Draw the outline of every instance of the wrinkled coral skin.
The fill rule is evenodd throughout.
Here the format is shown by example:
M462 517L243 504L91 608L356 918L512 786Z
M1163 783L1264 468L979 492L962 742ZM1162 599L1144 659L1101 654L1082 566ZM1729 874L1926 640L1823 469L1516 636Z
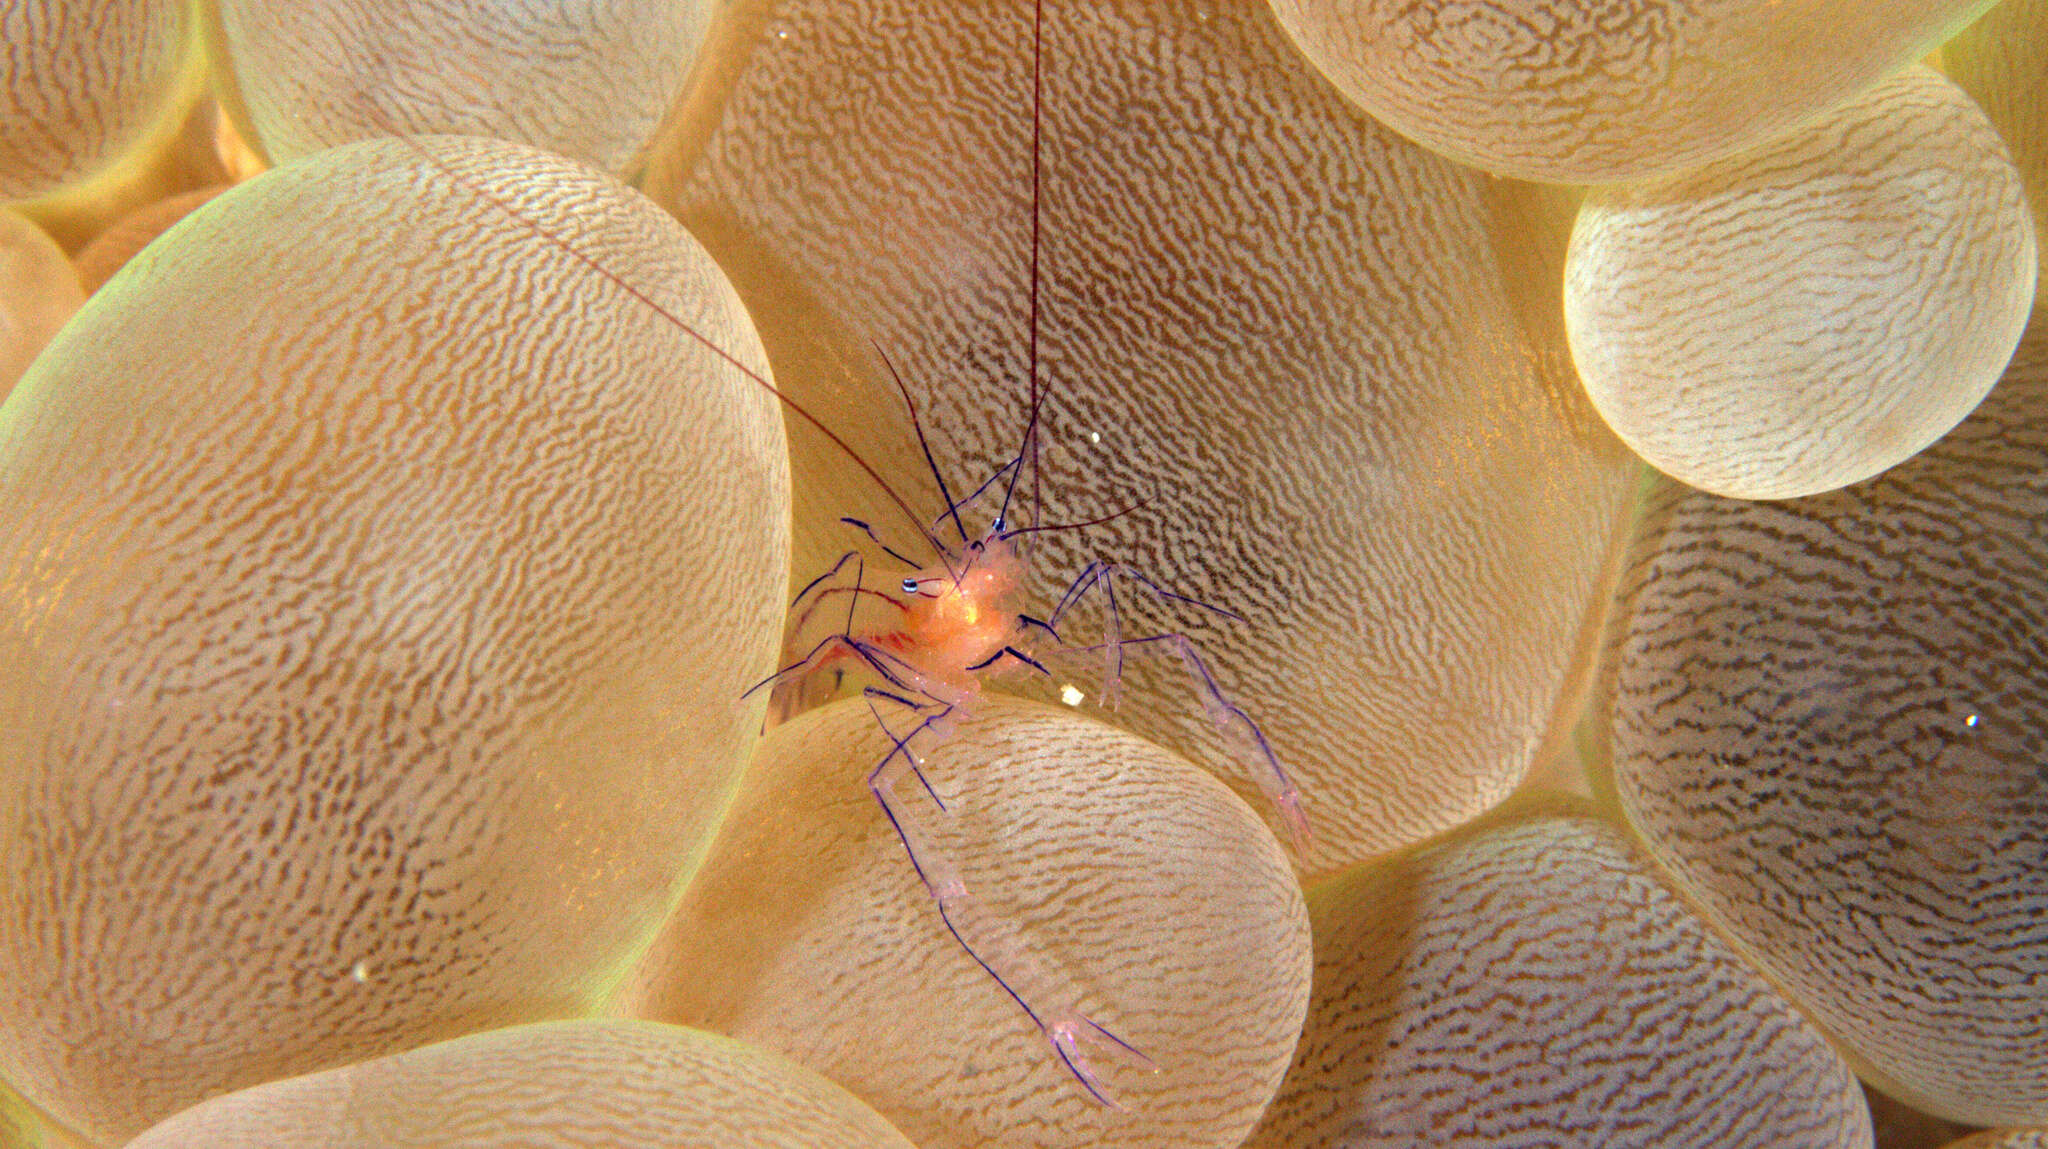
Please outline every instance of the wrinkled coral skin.
M1015 515L1069 523L1145 505L1090 529L1036 537L1033 601L1048 607L1091 558L1119 561L1171 588L1245 617L1164 608L1128 583L1118 589L1127 635L1173 630L1191 634L1231 697L1259 721L1300 784L1315 841L1296 863L1315 877L1450 828L1501 800L1565 727L1620 534L1631 462L1563 370L1557 281L1538 240L1501 228L1509 197L1483 177L1422 150L1351 108L1300 61L1262 3L1125 0L1045 8L1040 277L1043 481L1021 485ZM939 467L958 494L1015 453L1029 409L1031 7L1008 0L802 0L742 7L734 22L759 35L735 79L702 85L647 181L721 260L755 313L786 388L840 429L919 507L938 508L876 348L896 366L922 409ZM834 445L792 427L799 584L859 539L838 520L851 513L906 541L912 529ZM1249 789L1245 751L1218 733L1180 661L1162 647L1126 660L1123 707L1102 714ZM1095 694L1102 660L1074 657L1053 668ZM1082 612L1068 641L1097 642L1099 613Z
M658 299L758 364L742 311L707 256L645 199L570 163L503 143L434 140L432 154L389 139L323 153L237 188L188 219L98 294L0 409L0 1065L29 1097L98 1140L114 1140L211 1093L482 1027L586 1011L659 922L704 846L760 722L744 689L772 665L786 562L786 451L773 399L658 316L478 197L488 187L614 267L660 284Z
M1353 113L1285 47L1257 4L1084 6L1060 1L1049 6L1046 363L1067 455L1052 460L1056 495L1078 513L1101 513L1166 486L1167 501L1087 545L1120 558L1139 547L1149 572L1256 617L1246 630L1198 617L1190 624L1260 714L1303 707L1308 725L1366 721L1371 737L1343 729L1323 741L1388 768L1349 794L1324 781L1325 821L1358 835L1308 864L1324 871L1456 825L1490 804L1562 738L1592 656L1584 641L1607 596L1630 466L1576 393L1557 315L1557 214L1570 215L1576 192L1531 190L1456 167ZM867 337L909 366L956 483L1014 450L1021 421L1025 177L1023 5L940 5L920 18L853 26L825 21L850 59L925 34L937 59L886 54L881 63L830 73L753 129L789 148L835 147L819 177L847 184L792 191L846 202L785 207L716 186L753 162L717 109L734 74L816 49L775 35L814 27L809 6L733 3L721 47L683 115L655 187L718 249L767 328L777 370L841 394L820 408L923 507L938 506ZM848 510L882 523L871 493L830 477L843 460L799 443L799 533L811 535L805 579L845 536L825 533ZM1401 376L1416 355L1426 362L1412 455L1321 453L1331 433L1371 425L1381 377ZM1231 772L1181 683L1140 673L1135 710L1121 719ZM1300 361L1356 366L1375 383L1322 406L1300 404ZM964 142L920 100L1001 89ZM892 147L866 150L858 134L819 129L839 98L862 123L902 115ZM782 583L781 568L725 583L705 579L710 615L733 611L728 596ZM1269 314L1300 282L1258 266L1305 255L1338 267ZM1270 473L1243 480L1245 458L1310 475L1277 496ZM1287 116L1304 111L1343 146L1308 149ZM1316 598L1345 578L1387 584L1385 597ZM823 251L824 271L765 242L793 234ZM1442 657L1447 633L1510 636ZM658 782L623 796L611 809L672 799ZM1275 537L1230 529L1245 504ZM1480 406L1487 419L1449 418L1428 403ZM1982 103L2002 82L1995 71L1964 85ZM1273 181L1307 198L1268 213ZM840 799L873 813L854 775ZM601 823L577 844L601 849L614 828ZM1410 465L1434 452L1459 456L1440 470ZM147 1068L122 1081L140 1091L159 1085ZM1090 429L1105 435L1100 453L1075 446ZM2038 124L2038 102L2018 101L2016 118ZM219 975L232 982L244 969L238 949ZM1276 661L1269 635L1302 661ZM2041 210L2038 159L2026 168ZM781 235L740 213L765 211ZM1282 754L1317 741L1288 734ZM585 1001L609 985L578 986Z

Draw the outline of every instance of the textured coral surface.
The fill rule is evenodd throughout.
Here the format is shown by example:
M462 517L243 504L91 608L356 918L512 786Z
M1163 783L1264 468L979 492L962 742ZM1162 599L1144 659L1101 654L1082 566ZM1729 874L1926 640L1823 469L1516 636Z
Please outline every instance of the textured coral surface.
M353 0L0 0L0 1146L724 1144L1838 1146L2032 1145L2048 1117L2048 613L2048 324L2038 314L2048 16L2042 0Z

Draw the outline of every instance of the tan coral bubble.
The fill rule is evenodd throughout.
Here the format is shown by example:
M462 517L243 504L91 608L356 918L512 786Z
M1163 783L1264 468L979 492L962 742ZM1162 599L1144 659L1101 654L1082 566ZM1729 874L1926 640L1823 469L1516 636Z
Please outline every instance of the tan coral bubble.
M1589 4L1581 0L1271 0L1301 51L1365 110L1432 149L1495 173L1546 181L1589 184L1638 180L1720 159L1800 124L1930 50L1994 0L1699 0L1681 5L1649 0Z
M1543 1144L1843 1149L1872 1142L1856 1079L1817 1031L1650 874L1617 831L1580 819L1546 818L1480 832L1331 880L1309 894L1317 948L1315 999L1290 1078L1247 1146L1251 1149L1466 1147Z
M186 39L183 21L187 5L177 0L13 0L4 11L6 51L0 62L0 202L39 197L99 172L141 141L170 108L168 101L177 92Z
M802 716L765 739L718 845L624 1004L637 1012L721 1031L785 1053L855 1090L922 1146L1236 1146L1277 1086L1297 1037L1308 994L1309 936L1300 894L1277 844L1244 803L1189 763L1135 737L1068 711L991 695L951 738L924 749L925 774L953 812L939 815L913 780L897 788L896 801L933 836L921 859L930 868L952 861L969 895L1018 936L1002 942L962 924L1037 1011L1049 1017L1073 1005L1141 1050L1161 1068L1155 1076L1095 1045L1091 1059L1123 1111L1092 1102L1017 1004L953 941L863 780L890 747L866 705L851 700Z
M402 1149L511 1149L532 1146L595 1149L656 1145L681 1149L912 1149L898 1132L846 1090L790 1062L731 1040L684 1028L634 1021L574 1021L511 1027L229 1094L176 1115L129 1143L136 1149L320 1149L340 1145Z
M548 2L488 0L378 0L358 4L329 0L220 0L212 29L254 141L274 164L347 141L399 131L461 133L528 143L622 173L649 139L683 86L710 20L712 0L649 0Z
M39 227L15 212L0 209L0 401L4 401L12 387L43 348L84 301L80 279L69 258Z
M1581 212L1569 253L1565 299L1573 355L1595 404L1620 436L1659 469L1695 487L1738 498L1784 498L1821 492L1868 478L1925 447L1960 421L1996 382L2025 326L2036 278L2036 244L2018 174L1985 117L1958 88L1927 68L1915 66L1792 136L1721 164L1662 182L1594 191Z
M82 1144L51 1124L23 1098L4 1082L0 1080L0 1149L83 1149Z
M761 361L742 308L708 257L653 204L580 165L489 141L429 141L464 181L390 140L328 152L225 193L144 252L89 302L0 410L0 963L0 1072L38 1103L101 1141L119 1138L210 1094L473 1030L588 1009L657 926L711 834L761 716L740 694L772 664L786 568L786 451L772 398L647 307L482 199L480 187L632 282L749 362Z
M88 293L96 291L135 255L186 216L218 195L225 187L213 186L186 192L155 202L128 214L93 239L77 256L77 277Z
M2048 558L2048 325L2035 324L2002 381L1969 420L1924 453L1867 484L1791 503L1746 503L1670 488L1646 516L1618 620L1611 678L1615 781L1628 815L1683 889L1839 1042L1874 1085L1924 1111L1977 1125L2048 1120L2048 867L2048 780L2042 773L2048 717L2048 609L2040 592Z
M2037 236L2048 236L2048 0L2005 0L1942 48L1942 69L1980 105L2009 148L2025 182ZM2037 302L2045 297L2037 284Z
M1617 541L1628 460L1569 378L1552 375L1557 273L1528 278L1498 250L1493 182L1408 144L1345 103L1295 57L1262 4L1123 2L1046 6L1043 90L1043 522L1085 521L1146 501L1135 513L1084 530L1037 537L1037 609L1046 610L1092 557L1123 562L1175 591L1243 614L1242 624L1194 608L1170 609L1124 583L1125 635L1175 629L1191 634L1228 694L1256 718L1300 781L1317 842L1304 866L1323 873L1454 826L1507 795L1555 731ZM918 395L951 489L961 495L1017 451L1026 417L1031 145L1029 5L869 0L861 4L783 3L757 22L747 68L730 91L700 92L686 145L649 184L705 237L749 300L785 383L911 492L932 488L870 337ZM837 520L854 514L911 548L913 531L831 445L794 430L799 586L860 538ZM1203 714L1200 688L1164 646L1130 658L1125 706L1104 715L1243 784L1249 765ZM1088 655L1055 666L1094 695L1103 661ZM1095 641L1099 613L1062 629L1076 645ZM1029 518L1039 484L1023 483L1015 514ZM966 513L976 531L996 512L989 498Z

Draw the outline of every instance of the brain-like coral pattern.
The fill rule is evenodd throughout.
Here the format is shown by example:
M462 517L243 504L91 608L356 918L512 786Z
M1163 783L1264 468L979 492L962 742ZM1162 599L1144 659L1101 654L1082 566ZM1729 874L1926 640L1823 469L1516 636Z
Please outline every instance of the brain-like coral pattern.
M786 562L786 468L781 428L767 393L528 226L539 220L753 360L744 313L710 260L646 200L582 167L509 144L383 141L324 153L223 195L120 273L60 336L0 410L0 1046L6 1075L33 1100L97 1139L116 1139L208 1094L473 1029L585 1009L659 922L726 800L760 716L740 695L772 662Z
M230 1094L179 1114L129 1143L137 1149L325 1149L339 1145L404 1149L517 1149L540 1145L568 1149L604 1149L655 1145L685 1149L911 1149L899 1133L843 1089L779 1058L711 1034L642 1021L578 1021L511 1027Z
M1425 1144L1462 1149L1524 1145L1792 1146L1825 1149L1870 1144L1869 1120L1852 1075L1816 1030L1654 878L1614 828L1575 818L1544 817L1477 833L1323 883L1310 896L1317 950L1314 1001L1290 1078L1249 1144L1254 1149L1359 1149Z
M1612 661L1614 764L1627 815L1684 889L1892 1092L1940 1114L1979 1124L2038 1122L2048 1110L2048 696L2041 645L2048 632L2048 547L2039 528L2048 510L2048 325L2034 325L1999 386L1969 420L1921 456L1862 486L1785 504L1745 503L1667 489L1644 518Z

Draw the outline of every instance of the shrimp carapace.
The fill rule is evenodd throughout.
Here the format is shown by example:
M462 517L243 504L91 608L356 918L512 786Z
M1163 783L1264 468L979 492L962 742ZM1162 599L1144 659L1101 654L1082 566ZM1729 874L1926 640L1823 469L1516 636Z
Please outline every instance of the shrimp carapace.
M971 544L956 571L943 568L921 570L902 579L903 612L900 629L877 636L875 641L928 674L964 684L1017 643L1025 626L1017 609L1024 592L1027 567L1013 540L994 533Z

